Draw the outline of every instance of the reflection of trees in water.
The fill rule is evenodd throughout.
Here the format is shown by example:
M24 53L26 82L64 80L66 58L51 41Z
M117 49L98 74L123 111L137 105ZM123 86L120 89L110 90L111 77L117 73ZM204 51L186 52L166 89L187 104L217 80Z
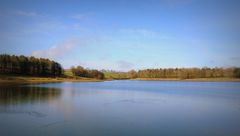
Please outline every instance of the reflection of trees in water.
M16 104L29 103L33 103L46 101L50 101L57 98L61 95L62 90L60 89L53 88L35 87L0 87L0 105L5 105L12 104L12 105Z

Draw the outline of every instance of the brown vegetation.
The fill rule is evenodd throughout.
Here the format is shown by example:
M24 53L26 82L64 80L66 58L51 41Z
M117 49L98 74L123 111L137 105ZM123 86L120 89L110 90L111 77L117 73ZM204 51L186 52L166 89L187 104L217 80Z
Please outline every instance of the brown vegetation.
M101 81L101 80L90 78L85 78L79 77L71 78L55 77L41 77L25 76L21 76L5 75L0 75L0 86L16 85L31 84L47 83L64 82L97 82Z
M78 67L72 67L71 69L72 73L76 76L85 77L91 78L104 79L104 74L101 72L97 70L94 70L86 69L81 66L76 66Z
M128 72L129 79L130 78L158 78L165 79L163 78L170 79L187 79L206 78L240 78L240 68L210 68L204 67L206 68L178 68L154 69L150 69L135 71L133 70Z

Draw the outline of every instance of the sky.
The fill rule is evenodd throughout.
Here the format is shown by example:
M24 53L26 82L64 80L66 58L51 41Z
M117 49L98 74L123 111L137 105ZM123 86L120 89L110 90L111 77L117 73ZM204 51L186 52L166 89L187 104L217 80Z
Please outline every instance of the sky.
M88 68L127 71L133 69L184 67L225 67L240 66L240 0L0 0L0 54L10 54L31 56L48 58L60 62L64 68L69 68L74 65L80 65Z

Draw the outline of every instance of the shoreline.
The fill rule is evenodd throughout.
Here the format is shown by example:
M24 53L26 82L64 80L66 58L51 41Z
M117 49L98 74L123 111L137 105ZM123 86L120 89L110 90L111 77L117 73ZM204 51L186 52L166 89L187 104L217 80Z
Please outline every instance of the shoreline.
M3 86L13 86L24 85L35 84L52 83L71 82L99 82L108 81L119 80L117 79L106 79L102 80L91 78L87 78L79 77L75 78L61 77L40 77L22 76L17 76L9 75L11 76L4 75L0 75L0 87ZM240 78L203 78L187 79L169 78L136 78L134 79L123 79L126 80L145 81L181 81L197 82L240 82Z
M195 82L193 81L198 82L240 82L240 78L199 78L187 79L171 78L136 78L134 79L129 79L131 80L146 81L184 81Z
M11 76L13 75L8 76L4 75L0 75L0 86L14 86L23 85L34 84L51 83L71 82L101 82L106 80L102 80L91 78L84 78L80 77L76 78L58 77L41 77L23 76Z

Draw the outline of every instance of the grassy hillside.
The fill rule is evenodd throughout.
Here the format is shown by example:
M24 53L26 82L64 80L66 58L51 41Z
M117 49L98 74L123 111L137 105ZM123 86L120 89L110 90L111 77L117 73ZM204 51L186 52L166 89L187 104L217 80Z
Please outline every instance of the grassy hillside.
M69 77L75 77L70 69L65 69L64 72L64 76Z
M104 72L105 78L108 79L128 79L128 76L126 72L111 72L107 71L109 72Z

